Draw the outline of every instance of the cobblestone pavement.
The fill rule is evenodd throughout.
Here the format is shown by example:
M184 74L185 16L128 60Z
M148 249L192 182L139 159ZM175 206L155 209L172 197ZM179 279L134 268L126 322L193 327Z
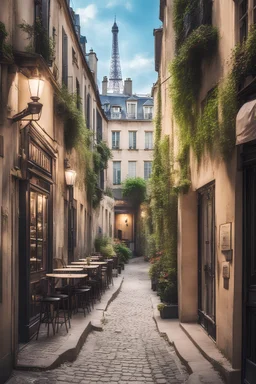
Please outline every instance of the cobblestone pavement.
M150 286L147 271L149 265L140 259L133 259L126 268L124 282L120 293L108 308L103 320L104 325L103 332L92 332L88 337L76 361L72 363L67 363L54 370L45 372L14 372L14 376L7 384L20 384L31 383L35 384L58 383L62 384L69 383L86 384L107 383L134 384L151 383L162 384L167 383L176 384L185 383L188 377L186 370L181 364L174 350L158 333L154 322L150 294Z

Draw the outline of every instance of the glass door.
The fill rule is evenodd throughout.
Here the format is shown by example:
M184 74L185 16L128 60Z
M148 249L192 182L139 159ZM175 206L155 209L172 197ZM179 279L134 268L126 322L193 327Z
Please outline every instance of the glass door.
M215 186L212 184L199 191L199 249L199 261L198 265L199 287L199 309L198 307L199 322L206 330L211 337L215 340L216 339L215 306Z
M41 293L40 290L41 286L40 279L46 271L47 265L48 236L48 195L42 193L31 189L30 196L30 294L31 298L30 313L30 318L32 318L38 314L37 295Z

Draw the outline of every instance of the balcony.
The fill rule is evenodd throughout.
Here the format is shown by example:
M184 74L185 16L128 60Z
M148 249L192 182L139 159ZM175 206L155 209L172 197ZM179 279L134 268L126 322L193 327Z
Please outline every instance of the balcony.
M127 119L136 119L137 117L135 113L127 113Z
M144 115L144 119L148 120L152 120L153 116L153 114L151 113L145 113Z

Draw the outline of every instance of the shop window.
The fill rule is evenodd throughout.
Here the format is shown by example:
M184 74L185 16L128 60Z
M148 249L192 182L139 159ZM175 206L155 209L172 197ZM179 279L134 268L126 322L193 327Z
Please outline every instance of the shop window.
M41 271L46 270L47 251L48 235L48 196L35 191L31 191L30 196L30 272L37 272Z

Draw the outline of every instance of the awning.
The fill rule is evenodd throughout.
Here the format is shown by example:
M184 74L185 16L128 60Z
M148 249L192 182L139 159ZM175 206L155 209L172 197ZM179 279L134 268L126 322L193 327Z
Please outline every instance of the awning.
M239 111L237 115L236 122L236 145L242 144L253 140L256 140L256 100L254 100L244 104Z

